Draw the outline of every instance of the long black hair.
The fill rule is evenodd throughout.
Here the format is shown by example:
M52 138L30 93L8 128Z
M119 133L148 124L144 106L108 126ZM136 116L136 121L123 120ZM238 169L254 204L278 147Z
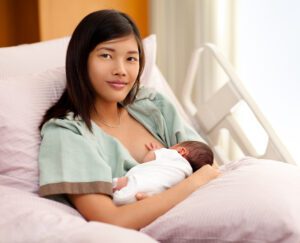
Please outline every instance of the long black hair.
M139 53L139 71L135 82L131 90L122 103L124 105L128 105L134 101L140 85L140 77L143 70L145 61L142 40L138 28L131 18L127 14L114 10L102 10L91 13L83 18L74 31L72 35L68 46L66 58L66 87L59 100L51 107L47 111L44 116L39 128L41 129L44 123L45 123L52 118L64 118L68 112L73 112L75 117L80 116L90 131L91 129L91 121L90 116L91 112L94 108L94 102L96 96L89 77L87 63L90 52L100 43L114 39L127 36L133 34L137 42Z

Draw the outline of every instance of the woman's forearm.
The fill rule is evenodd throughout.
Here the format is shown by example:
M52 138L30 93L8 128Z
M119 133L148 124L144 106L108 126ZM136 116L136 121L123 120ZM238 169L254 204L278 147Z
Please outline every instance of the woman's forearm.
M161 193L147 198L143 200L139 201L135 203L122 206L117 209L118 212L115 218L115 224L128 228L139 229L149 224L157 218L165 213L173 207L183 200L197 189L197 188L187 181L185 180L175 186ZM119 214L121 217L117 218Z
M182 201L200 187L219 175L219 171L209 166L208 166L196 172L192 175L186 179L179 183L173 187L161 193L145 199L133 204L130 204L119 208L120 211L124 218L119 221L122 226L135 229L139 229L149 224L157 218L165 213L180 202ZM131 212L134 212L134 216L133 218Z
M165 213L192 193L198 188L217 176L218 172L214 168L209 169L210 171L203 169L203 171L198 171L189 177L168 190L140 201L130 204L118 207L114 205L111 199L107 196L97 194L91 195L86 195L70 196L71 200L80 213L88 220L104 222L128 228L137 229L137 230L149 224L157 218Z

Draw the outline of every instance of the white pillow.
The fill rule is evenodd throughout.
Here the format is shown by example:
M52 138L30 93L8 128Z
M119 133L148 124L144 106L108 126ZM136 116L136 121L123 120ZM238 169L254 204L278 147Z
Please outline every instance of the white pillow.
M31 44L27 44L4 48L0 48L0 80L8 77L33 73L35 73L58 67L64 66L65 64L66 49L70 39L70 37L65 37L63 38Z
M10 186L32 192L36 192L38 188L38 170L37 166L39 143L40 145L40 135L38 127L46 110L59 98L65 86L65 72L64 67L57 67L39 73L22 75L0 79L0 145L0 184ZM53 41L36 44L8 48L0 49L0 53L6 53L7 61L7 72L2 72L2 76L8 76L20 73L29 73L35 70L32 66L37 65L37 62L48 56L50 50L54 51L53 47L58 45ZM145 71L141 78L143 82L147 83L153 71L155 63L156 40L154 35L143 40L146 58ZM39 64L37 68L43 69L47 66L54 66L63 63L65 57L67 38L57 40L60 46L65 48L58 48L57 52L63 53L56 56L53 60L46 64ZM30 51L36 50L35 58L31 59ZM25 58L18 59L17 56L21 56L27 54L26 60ZM28 69L24 68L25 65Z
M12 47L0 48L0 80L8 77L40 72L57 67L61 67L65 65L66 52L70 37L61 38L37 43L20 45ZM156 35L151 35L143 39L143 44L145 51L145 57L146 61L144 70L141 78L141 82L146 85L149 85L149 78L154 69L156 61Z
M29 191L36 192L38 187L38 170L37 166L38 154L38 150L40 142L40 134L38 127L46 110L59 98L65 86L65 69L62 67L40 73L8 78L4 80L0 80L0 168L0 184L3 185L13 186L20 189Z
M156 63L156 36L153 34L143 39L143 44L145 55L145 66L142 74L140 80L141 78L141 83L145 85L149 85L151 78L150 78L154 70Z
M225 165L221 168L223 175L199 189L188 198L152 223L140 231L142 231L162 243L224 242L235 242L244 243L257 242L261 243L270 242L280 242L289 243L300 242L300 168L293 165L281 162L268 160L262 160L251 158L245 158L245 159Z

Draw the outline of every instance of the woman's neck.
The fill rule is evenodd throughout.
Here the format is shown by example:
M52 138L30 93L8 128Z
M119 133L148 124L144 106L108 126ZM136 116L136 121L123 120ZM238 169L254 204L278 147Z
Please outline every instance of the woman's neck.
M103 125L108 126L106 127L116 128L120 126L121 120L121 109L122 109L118 103L112 102L108 103L98 102L95 105L95 110L91 115L92 120L96 121Z

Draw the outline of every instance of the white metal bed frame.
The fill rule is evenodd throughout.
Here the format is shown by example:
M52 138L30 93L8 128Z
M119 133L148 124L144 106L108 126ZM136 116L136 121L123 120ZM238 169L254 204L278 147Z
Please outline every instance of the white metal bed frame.
M179 98L184 109L194 124L199 133L203 136L212 147L215 153L217 162L221 164L229 160L225 155L224 151L218 144L218 138L221 129L227 129L234 140L239 146L241 150L245 155L267 159L272 159L295 164L294 160L280 140L269 123L243 85L232 66L217 48L213 44L207 43L200 48L195 50L193 54L188 68L184 86L181 94ZM195 85L195 78L199 64L200 58L204 51L208 51L224 71L229 78L227 83L210 97L208 101L203 103L197 107L192 100L192 91ZM247 104L260 124L267 134L268 138L266 149L262 155L258 154L238 122L235 119L232 112L232 108L242 100Z

